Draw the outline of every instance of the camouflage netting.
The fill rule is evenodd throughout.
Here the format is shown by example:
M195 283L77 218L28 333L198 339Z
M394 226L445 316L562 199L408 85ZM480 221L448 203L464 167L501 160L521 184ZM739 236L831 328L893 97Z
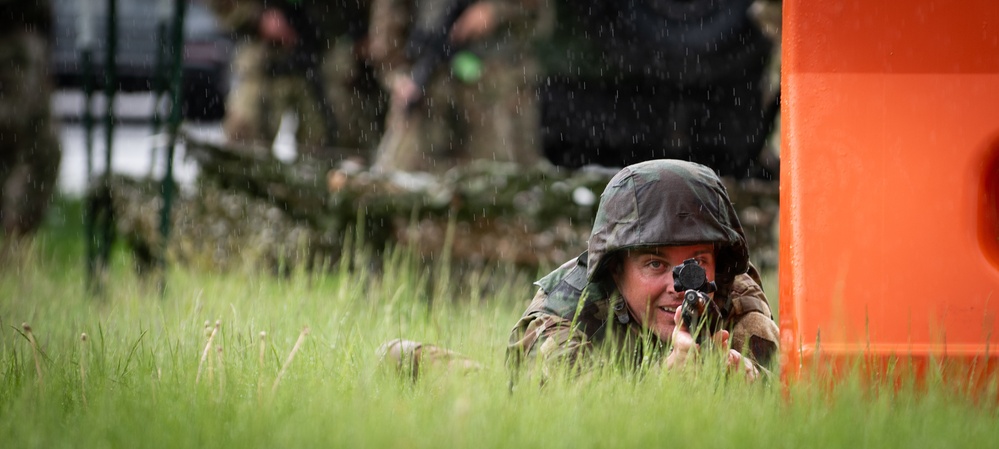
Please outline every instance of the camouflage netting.
M530 268L550 268L583 252L601 191L616 170L605 169L561 170L550 167L524 168L509 164L477 163L451 170L440 177L419 173L374 173L349 160L333 165L304 160L292 164L253 156L261 153L186 137L187 153L202 167L194 191L181 191L175 199L166 261L209 270L228 270L247 266L270 269L300 266L311 267L336 261L346 243L358 236L377 251L391 243L407 245L430 259L443 256L446 247L452 260L477 265L499 261ZM118 232L130 243L140 263L160 258L159 213L162 202L159 183L115 177L111 187ZM777 203L775 186L763 184L744 190L741 184L729 184L734 197L749 206L740 209L751 247L772 248L774 263L777 255L770 234ZM767 265L770 261L754 259L758 264Z

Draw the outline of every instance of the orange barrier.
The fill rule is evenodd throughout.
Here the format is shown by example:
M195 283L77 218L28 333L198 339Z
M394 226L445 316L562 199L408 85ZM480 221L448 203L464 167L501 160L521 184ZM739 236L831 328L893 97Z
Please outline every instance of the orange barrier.
M999 344L999 37L999 0L841 0L835 1L785 0L783 14L780 281L780 319L785 380L796 379L813 361L901 357L921 366L936 359L976 361L974 377L996 369Z

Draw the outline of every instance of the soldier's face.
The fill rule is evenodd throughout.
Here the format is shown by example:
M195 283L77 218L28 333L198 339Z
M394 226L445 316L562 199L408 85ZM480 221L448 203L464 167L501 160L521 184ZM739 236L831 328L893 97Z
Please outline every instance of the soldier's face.
M621 266L613 272L613 278L632 316L658 336L662 341L669 341L676 325L675 312L682 305L683 293L675 291L673 282L672 269L687 259L694 259L705 269L708 281L715 281L715 261L713 244L699 244L684 246L663 246L627 251L622 258Z

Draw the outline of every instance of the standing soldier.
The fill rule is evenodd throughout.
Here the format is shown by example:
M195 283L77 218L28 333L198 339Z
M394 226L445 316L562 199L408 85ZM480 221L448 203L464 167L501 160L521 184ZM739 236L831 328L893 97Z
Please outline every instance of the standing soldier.
M61 153L52 123L50 105L51 86L48 72L49 52L49 35L52 23L51 2L42 0L0 0L0 7L4 12L0 17L0 193L0 218L5 246L15 237L33 233L41 224L57 183Z
M541 160L540 111L535 89L539 75L539 65L533 53L533 43L551 30L553 12L547 0L373 0L371 56L381 73L380 79L392 95L386 133L377 149L376 168L384 170L443 170L454 164L479 159L533 164Z
M334 146L356 150L372 149L380 136L381 94L364 65L368 12L368 3L364 1L281 0L269 2L258 0L208 0L224 27L230 30L240 39L233 63L233 88L228 97L223 128L229 140L254 144L261 149L269 150L285 112L293 111L299 119L296 140L300 154L316 154L321 148Z

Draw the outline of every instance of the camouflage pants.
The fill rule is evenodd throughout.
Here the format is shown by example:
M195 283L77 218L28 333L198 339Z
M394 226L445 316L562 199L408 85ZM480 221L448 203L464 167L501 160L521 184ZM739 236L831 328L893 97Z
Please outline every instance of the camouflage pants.
M324 147L335 146L352 150L359 155L366 156L381 134L380 112L385 101L376 89L359 88L358 84L361 74L349 42L338 41L323 58L321 83L326 97L325 102L317 101L317 95L304 73L272 73L270 65L277 51L260 42L250 42L242 44L234 57L233 66L234 83L227 100L223 129L230 140L260 145L264 148L270 148L286 111L294 113L298 120L296 138L299 154L314 154ZM326 142L326 120L323 108L331 107L336 123L336 142Z
M429 85L424 99L410 111L390 110L385 134L378 146L375 166L384 170L421 171L444 171L453 166L478 159L534 165L541 159L540 108L535 91L536 61L528 60L521 64L511 64L505 60L486 58L483 62L483 75L477 82L466 84L445 73L438 74Z
M0 220L5 235L30 234L40 226L56 186L61 156L58 140L53 127L50 108L51 85L49 80L47 44L42 36L28 32L14 32L0 38L0 193Z

